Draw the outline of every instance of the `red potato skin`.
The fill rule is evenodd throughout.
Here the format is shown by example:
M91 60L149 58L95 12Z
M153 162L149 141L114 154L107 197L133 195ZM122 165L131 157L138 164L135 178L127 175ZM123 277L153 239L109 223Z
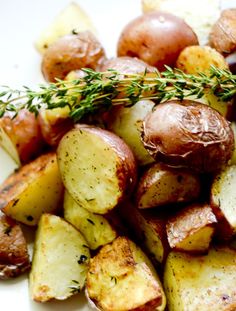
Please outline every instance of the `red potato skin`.
M196 35L190 27L181 19L167 12L156 11L141 15L129 23L122 32L118 42L117 53L118 56L126 56L137 57L141 59L145 62L161 70L165 69L164 65L174 66L179 54L185 47L193 45L198 45L198 40Z
M27 245L21 229L19 225L13 220L9 216L2 215L0 218L0 279L6 279L17 276L30 269L30 262L28 254Z
M59 39L48 48L45 53L43 57L42 66L42 72L46 80L51 82L55 82L57 78L64 80L70 71L77 70L83 68L90 68L95 70L105 59L105 52L103 48L94 35L90 31L87 31L76 34L73 34L64 36Z
M20 159L23 164L27 163L41 154L44 148L45 144L41 131L38 118L32 113L25 109L18 112L18 114L13 120L11 116L7 116L7 115L0 119L0 125L6 133L10 138L15 146L19 154Z
M229 122L219 113L207 105L188 100L180 101L176 100L172 100L158 105L155 110L146 117L143 123L142 139L145 147L156 160L160 160L169 165L187 167L199 172L213 172L219 170L228 163L232 156L234 148L234 137L232 129Z
M119 182L120 189L125 189L124 194L128 198L133 191L137 181L137 164L134 156L132 152L126 143L118 136L106 130L96 127L83 124L79 124L75 126L78 129L82 129L89 132L93 133L102 139L113 149L114 149L120 159L119 167L117 164L117 174ZM118 203L125 198L121 197Z
M210 46L214 48L219 52L225 55L226 55L235 51L236 51L236 8L232 8L232 9L223 10L220 17L214 25L213 24L212 30L209 36L209 42Z
M151 66L140 59L136 58L137 57L121 56L123 57L118 57L106 60L101 67L101 71L107 71L107 69L112 69L116 70L121 73L128 73L126 74L133 73L142 73L146 71L147 72L155 72L156 68L152 66Z

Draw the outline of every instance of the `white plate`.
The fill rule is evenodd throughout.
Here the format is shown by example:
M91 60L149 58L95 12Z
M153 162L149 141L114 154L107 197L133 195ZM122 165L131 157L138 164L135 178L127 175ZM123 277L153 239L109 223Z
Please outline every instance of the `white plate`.
M66 7L71 1L63 0L0 0L1 7L0 14L0 38L1 42L0 55L0 84L8 85L14 87L19 87L23 85L33 86L43 81L40 69L40 64L41 58L34 47L34 43L42 31L62 9ZM141 0L121 0L117 1L107 0L78 0L76 1L88 13L98 31L99 37L107 52L108 56L115 56L117 39L124 25L133 18L141 13ZM51 310L64 311L89 310L85 298L81 295L77 295L68 300L61 302L51 302L44 304L36 303L30 300L28 292L28 283L26 275L13 280L7 281L0 281L0 309L11 311L15 310L32 311L47 311ZM4 151L0 149L0 182L16 167L13 161L8 157Z

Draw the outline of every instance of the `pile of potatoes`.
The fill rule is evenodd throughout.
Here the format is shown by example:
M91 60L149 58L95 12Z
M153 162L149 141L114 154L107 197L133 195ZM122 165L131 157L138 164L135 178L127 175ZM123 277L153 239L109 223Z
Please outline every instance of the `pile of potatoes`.
M0 119L2 145L22 165L19 170L6 179L0 188L0 208L5 215L0 220L0 279L16 276L30 268L29 259L26 255L26 243L16 227L15 221L31 226L37 226L34 254L29 279L31 298L39 302L67 298L84 289L90 305L104 311L119 310L165 310L167 304L169 311L201 310L206 311L214 302L215 310L235 310L236 300L234 289L236 285L236 250L233 242L236 231L235 203L236 165L235 141L236 131L233 101L224 103L211 94L207 93L200 99L171 100L157 105L156 100L141 100L131 107L117 106L107 112L75 124L70 120L68 107L40 112L37 118L27 111L23 111L13 120L9 115ZM184 20L168 12L154 11L143 14L132 21L123 29L117 44L117 57L108 60L104 49L95 35L88 29L84 31L74 30L64 35L53 36L54 40L43 38L37 45L42 53L42 72L47 82L54 82L58 79L74 79L83 77L85 73L81 69L85 67L100 71L106 71L112 68L123 74L162 71L168 66L179 69L188 74L210 73L210 66L235 71L236 35L236 8L223 11L211 29L208 46L201 46L195 32ZM9 244L15 238L24 254L10 249ZM10 250L19 261L8 258Z

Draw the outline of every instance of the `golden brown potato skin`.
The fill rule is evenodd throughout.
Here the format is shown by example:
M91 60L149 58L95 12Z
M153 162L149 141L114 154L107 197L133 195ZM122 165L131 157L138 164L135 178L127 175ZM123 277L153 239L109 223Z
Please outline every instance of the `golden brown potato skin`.
M76 34L73 34L64 36L59 39L48 48L43 57L42 66L42 72L46 80L49 81L54 82L56 78L64 79L69 72L74 70L83 68L88 67L86 68L96 69L100 63L104 60L105 56L105 52L103 48L94 35L90 31L87 31Z
M215 110L208 106L200 103L188 100L180 101L176 100L172 100L158 105L155 110L146 117L143 123L142 139L145 147L156 160L161 160L170 165L188 167L200 172L210 172L218 170L224 166L231 159L234 148L234 137L232 129L229 122Z
M26 271L30 268L30 263L28 254L27 245L21 229L19 225L13 220L5 215L1 215L0 218L0 279L5 279L17 276Z
M39 124L38 118L36 118L34 114L25 109L18 112L18 114L13 120L11 116L7 115L0 119L0 125L6 133L10 138L15 146L19 154L20 159L22 163L26 163L35 158L41 153L43 149L44 143Z
M149 64L156 67L160 70L165 69L164 65L174 66L174 65L179 54L186 46L195 45L199 43L196 35L190 27L181 19L167 12L156 11L141 15L129 23L124 29L119 38L117 52L118 56L128 56L137 57Z
M101 67L101 71L105 71L108 69L113 69L119 71L117 72L126 73L141 73L145 72L145 70L148 72L153 72L157 69L155 67L151 66L140 59L133 57L126 56L122 56L120 57L112 58L105 61Z
M223 54L228 54L233 52L236 51L236 10L235 8L233 9L229 9L222 11L220 18L218 20L212 28L212 30L209 37L209 44L219 52Z

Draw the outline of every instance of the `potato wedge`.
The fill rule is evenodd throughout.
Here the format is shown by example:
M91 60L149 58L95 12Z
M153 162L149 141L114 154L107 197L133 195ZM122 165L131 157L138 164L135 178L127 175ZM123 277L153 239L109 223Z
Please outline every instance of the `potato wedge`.
M158 277L154 269L149 261L142 251L132 242L127 237L119 237L111 244L104 246L96 256L91 259L87 276L86 289L88 298L100 309L104 311L133 310L164 310L166 302L165 295Z
M43 54L51 44L57 40L60 37L70 33L74 30L75 31L82 31L89 30L93 32L96 32L94 27L89 17L79 5L73 2L72 2L63 10L47 28L42 33L35 44L38 51Z
M137 204L139 208L148 208L155 207L172 203L181 202L186 202L191 201L199 197L200 191L200 183L199 176L195 174L190 171L183 169L177 169L169 167L161 163L156 163L149 168L144 174L141 178L138 185L136 196L137 200Z
M156 210L142 210L137 208L129 202L125 202L119 206L119 211L120 211L125 222L130 226L132 234L135 238L145 250L154 263L159 264L163 262L166 258L169 251L169 247L167 239L166 230L166 215L163 215L163 213L156 213Z
M169 311L202 311L217 310L224 311L235 310L236 306L236 295L235 291L236 283L236 276L235 272L236 268L236 251L225 247L226 248L214 248L209 251L208 255L204 256L194 256L182 253L174 252L170 253L167 259L164 274L164 286L167 297Z
M15 162L17 166L20 166L21 162L20 159L16 146L12 141L5 131L1 125L0 127L0 145L8 154Z
M55 153L50 153L41 156L32 162L21 167L21 169L8 177L0 187L0 207L5 214L22 223L32 226L37 224L42 213L49 212L51 213L56 212L61 202L63 191L63 186L59 172L57 161Z
M166 228L167 232L167 236L170 247L176 250L190 252L195 253L206 252L209 248L210 243L215 229L215 225L217 222L216 218L208 204L193 204L180 211L174 216L171 217L167 222Z
M30 269L30 262L27 247L26 241L24 237L23 233L19 225L15 221L8 217L4 215L0 215L0 279L6 279L17 276L21 274Z
M88 243L89 247L94 250L101 246L111 242L118 236L114 228L104 216L92 213L85 209L74 200L67 191L65 191L64 198L64 218L80 231L83 235Z
M229 166L216 176L213 182L211 190L211 205L214 212L218 220L219 225L218 226L219 236L222 238L231 238L232 235L236 233L236 194L235 190L236 184L236 165L231 165L233 166Z
M108 119L108 129L110 130L122 138L129 146L133 152L137 160L140 165L145 165L154 162L154 160L145 149L141 140L140 131L142 125L142 121L148 113L152 111L154 104L151 100L141 100L131 107L124 107L122 106L118 107L114 107L109 114Z
M34 159L42 153L45 143L42 136L38 120L34 114L25 109L19 111L18 115L14 119L11 114L7 114L0 119L0 129L1 127L0 136L3 139L0 139L0 143L2 146L16 162L20 164L20 162L24 164ZM12 143L7 140L6 135L7 135Z
M91 212L99 214L106 214L128 195L132 192L136 179L136 163L132 151L119 137L112 133L95 127L83 125L79 125L67 133L61 140L57 151L59 167L65 187L76 202L84 208Z
M30 273L29 284L31 298L36 301L43 302L53 299L63 300L79 292L84 287L90 254L87 243L81 233L70 224L58 216L47 214L42 214L37 231L33 257L32 268Z

